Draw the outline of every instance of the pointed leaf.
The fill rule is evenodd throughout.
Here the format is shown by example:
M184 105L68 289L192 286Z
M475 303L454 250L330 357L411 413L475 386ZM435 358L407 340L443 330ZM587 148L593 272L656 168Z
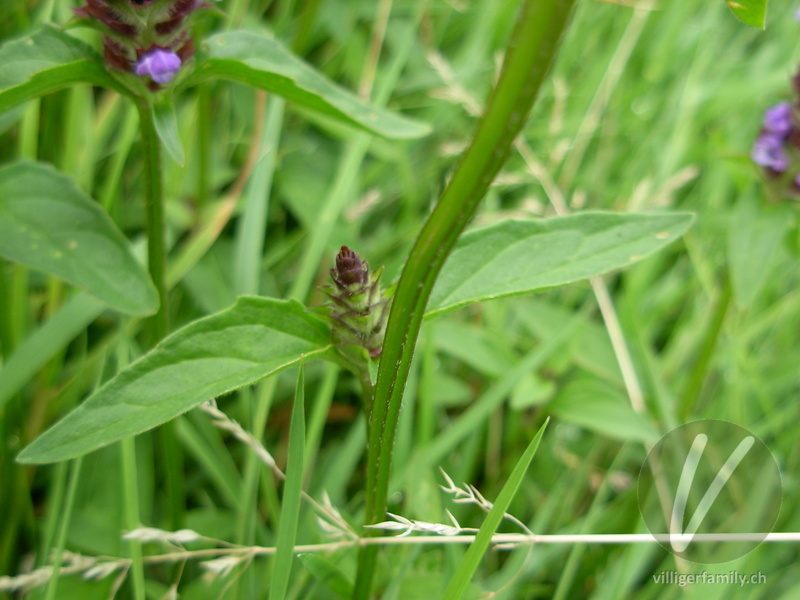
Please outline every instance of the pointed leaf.
M427 315L431 316L481 301L523 294L588 278L613 269L625 267L673 241L687 230L694 217L687 213L663 214L620 214L587 212L568 216L536 221L508 220L464 235L445 264L432 292Z
M77 457L123 438L140 433L165 422L209 399L250 384L299 362L305 357L320 355L329 350L329 327L325 321L306 312L299 302L256 297L240 297L233 307L194 322L167 337L150 352L121 372L88 399L31 444L19 455L18 460L25 463L47 463Z
M75 83L88 83L109 88L125 94L126 90L108 73L100 56L88 45L50 26L47 26L28 37L9 42L0 47L0 113L33 98L57 91Z
M726 0L726 3L735 16L745 24L756 28L764 29L765 25L767 8L767 0Z
M100 206L79 189L72 179L41 163L20 162L0 169L0 255L54 275L83 288L108 305L122 312L138 315L152 314L158 308L158 298L149 276L133 255L127 240Z
M414 138L426 135L431 130L427 125L395 115L388 111L367 105L353 94L334 83L292 53L274 38L267 35L244 31L237 31L219 34L207 40L202 46L194 73L185 84L193 85L211 78L220 78L238 82L281 95L290 101L306 108L388 138Z
M492 538L497 530L517 491L538 448L549 421L548 419L541 427L514 468L512 472L482 524L477 535L459 564L442 597L445 600L458 600L463 597L484 555L492 542Z

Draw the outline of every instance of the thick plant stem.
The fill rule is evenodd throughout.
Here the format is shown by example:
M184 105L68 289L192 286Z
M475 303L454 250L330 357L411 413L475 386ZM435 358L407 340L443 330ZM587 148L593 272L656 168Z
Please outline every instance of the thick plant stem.
M148 242L148 265L150 274L159 295L159 309L152 321L152 336L149 343L154 346L166 336L169 330L167 292L164 208L161 154L161 143L156 132L152 104L145 98L139 97L136 101L139 114L145 193L145 202ZM171 529L181 528L184 504L184 495L182 482L183 462L181 450L176 438L174 422L168 422L161 427L158 433L163 460L158 464L162 469L169 500L168 509L169 522Z
M138 98L136 102L139 115L144 177L147 231L148 239L148 263L150 275L157 290L160 302L158 311L154 318L153 337L154 344L161 340L168 331L168 312L166 278L166 255L164 237L165 232L163 200L163 189L161 167L161 146L156 132L152 107L146 99Z
M367 479L365 520L368 525L382 519L386 510L393 442L403 394L425 308L435 281L446 259L508 155L512 144L522 127L540 88L553 62L575 0L525 0L509 44L501 74L470 147L462 159L452 179L420 233L405 264L392 305L369 420ZM365 600L369 597L377 549L368 545L361 548L354 594L355 600Z

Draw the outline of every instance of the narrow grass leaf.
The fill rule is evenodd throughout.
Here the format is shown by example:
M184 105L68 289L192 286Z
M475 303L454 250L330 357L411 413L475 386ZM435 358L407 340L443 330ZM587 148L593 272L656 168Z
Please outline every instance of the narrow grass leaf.
M747 25L763 29L765 28L767 5L767 0L726 0L726 4L737 18Z
M337 567L326 557L316 554L306 553L308 554L299 554L298 557L306 570L308 570L317 581L326 587L337 596L345 600L349 599L352 595L353 585Z
M156 132L164 147L167 153L177 164L183 166L185 163L185 155L179 131L174 103L169 96L163 95L159 99L154 108L154 121Z
M294 55L276 39L267 35L253 32L237 31L219 34L209 39L202 45L195 70L187 85L193 85L212 78L221 78L245 84L277 94L296 104L373 133L389 138L403 139L420 137L428 134L431 129L427 125L396 115L386 110L365 104L354 94L339 86Z
M460 600L464 595L484 555L490 546L492 539L521 483L534 456L547 426L549 419L542 426L516 465L485 519L475 539L468 549L447 587L443 596L443 600Z
M301 362L299 369L293 409L290 424L286 477L281 507L281 514L277 537L276 551L272 564L271 580L269 600L284 600L287 591L291 572L301 504L301 497L304 467L305 421L303 366Z
M126 90L107 72L102 59L90 46L52 27L47 26L30 36L9 42L0 47L0 114L30 99L57 91L75 83L88 83L109 88L125 94Z
M240 297L233 307L192 323L170 335L150 352L118 374L92 396L32 443L19 455L18 460L25 463L49 463L79 456L126 437L140 433L163 423L209 399L250 384L299 362L305 357L324 355L330 348L328 323L308 313L299 302L256 297Z
M79 293L65 303L56 314L29 335L0 368L0 409L58 353L74 339L105 310L105 306L97 300L85 293Z
M464 234L445 264L432 292L427 317L481 301L529 293L541 289L570 283L630 265L675 240L687 230L692 223L693 215L686 213L660 214L621 214L589 212L537 221L509 220Z
M276 96L267 98L264 117L265 121L259 142L258 154L259 158L253 170L241 202L242 212L238 220L235 240L234 277L234 289L237 294L258 294L262 276L264 247L267 234L267 226L273 179L278 162L280 141L285 111L285 100Z
M0 254L11 260L54 275L85 289L107 305L122 312L137 315L151 315L158 307L158 297L149 276L133 255L128 241L101 207L77 187L72 179L41 163L22 162L0 168Z

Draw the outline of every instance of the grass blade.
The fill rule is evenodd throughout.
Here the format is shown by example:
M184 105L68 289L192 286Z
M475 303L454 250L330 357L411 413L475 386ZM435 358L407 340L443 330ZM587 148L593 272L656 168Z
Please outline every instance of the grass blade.
M449 583L443 596L443 600L457 600L462 598L483 556L491 543L492 539L522 481L530 463L537 450L542 437L549 421L549 418L540 429L518 462L481 527L474 541L470 546Z
M78 335L105 310L105 305L82 291L69 300L56 314L27 337L17 348L0 369L0 409L49 361Z
M269 600L282 600L286 595L291 571L300 510L304 460L305 432L305 420L303 367L302 362L299 369L293 410L290 425L286 478L281 508L281 515L277 538L276 552L272 566Z

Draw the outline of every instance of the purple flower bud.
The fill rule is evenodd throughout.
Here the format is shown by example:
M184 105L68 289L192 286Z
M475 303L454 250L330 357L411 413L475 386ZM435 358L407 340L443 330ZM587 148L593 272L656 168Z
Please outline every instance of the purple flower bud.
M336 257L336 269L331 269L331 275L334 280L341 289L345 289L349 286L354 284L363 285L368 281L369 272L368 267L360 258L357 253L346 246L342 246Z
M772 133L767 132L761 134L755 142L751 154L752 160L757 164L763 167L767 167L779 172L785 171L788 167L788 159L783 144L783 140Z
M370 273L367 262L362 260L357 253L346 246L342 246L336 258L336 268L331 270L331 276L336 286L326 286L325 292L332 302L330 316L333 320L332 337L341 354L355 363L360 363L361 359L341 347L352 345L360 346L366 350L371 358L377 359L381 353L389 306L389 298L382 289L380 283L382 268Z
M766 110L764 114L763 126L766 131L772 134L785 138L791 133L794 125L792 117L792 106L787 102L782 102Z
M159 48L155 48L142 56L136 64L135 71L138 76L150 76L154 82L161 84L170 82L181 66L181 59L176 53Z

